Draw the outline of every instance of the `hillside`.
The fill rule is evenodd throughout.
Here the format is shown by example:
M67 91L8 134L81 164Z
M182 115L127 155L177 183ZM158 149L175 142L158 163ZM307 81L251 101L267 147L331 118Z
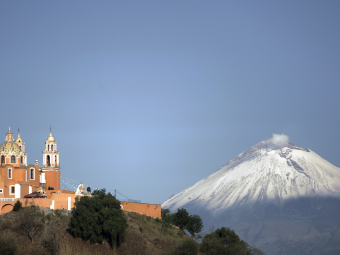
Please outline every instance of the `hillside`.
M181 244L185 240L190 238L187 235L170 225L166 224L160 220L131 212L125 212L128 224L127 234L123 243L119 248L111 249L107 243L97 244L91 244L79 238L73 238L67 231L68 225L71 215L66 211L51 211L47 210L43 211L38 208L35 213L35 218L24 210L17 212L9 212L0 216L0 241L17 247L15 254L18 255L30 254L41 255L54 254L73 255L118 254L130 255L143 254L171 254L177 245ZM25 226L30 229L29 234L21 225L26 222Z

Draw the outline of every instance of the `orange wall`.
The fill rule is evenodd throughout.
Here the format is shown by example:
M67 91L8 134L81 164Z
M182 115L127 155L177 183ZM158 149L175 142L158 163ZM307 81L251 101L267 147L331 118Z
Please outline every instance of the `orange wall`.
M30 198L28 199L24 198L20 198L22 199L18 199L22 204L24 206L31 206L31 205L43 207L48 208L50 208L51 202L51 200L50 199L36 198L38 199Z
M75 194L75 191L63 190L59 190L59 193L66 194Z
M2 213L6 213L13 210L13 205L11 204L6 204L2 206L0 214Z
M157 204L147 204L141 203L125 202L121 202L122 209L126 211L137 212L137 213L153 217L153 218L157 218L161 219L161 205Z
M68 206L68 197L71 197L71 208L74 208L75 199L77 195L66 192L65 193L61 192L60 194L55 193L49 194L51 198L30 198L28 199L24 198L16 199L21 202L23 206L28 206L32 205L49 208L54 200L54 210L61 209L67 210ZM134 203L130 202L121 202L122 210L130 212L134 212L152 217L161 219L161 205L157 204ZM0 201L0 213L5 212L12 210L12 207L8 205L14 205L15 201Z
M48 187L53 187L55 191L58 191L60 188L60 171L56 170L52 170L54 171L42 171L45 173L46 185L46 189L50 188Z
M28 186L32 186L33 190L31 191L36 191L40 184L40 172L36 167L32 165L26 166L22 168L16 168L12 165L7 165L0 167L0 174L1 176L0 185L3 190L3 192L0 196L1 197L14 198L15 196L14 194L10 194L10 186L13 185L20 183L21 185L21 197L22 197L28 194L29 192ZM30 169L33 168L34 170L34 179L30 180ZM12 170L12 177L10 180L8 177L8 169L11 168ZM27 173L27 182L26 179L26 171Z
M59 194L53 193L51 197L51 200L54 200L54 209L63 209L67 210L67 207L68 197L71 197L71 208L75 207L74 206L75 200L75 198L79 196L78 195L72 194L63 193Z

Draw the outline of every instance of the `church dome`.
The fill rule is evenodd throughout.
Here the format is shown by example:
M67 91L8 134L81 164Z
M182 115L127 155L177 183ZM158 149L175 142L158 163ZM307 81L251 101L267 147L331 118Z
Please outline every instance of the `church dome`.
M47 140L50 141L55 141L54 136L53 138L52 133L50 130L50 134Z
M15 142L18 143L22 143L22 140L20 136L20 133L18 133L18 136Z
M7 141L0 145L0 153L2 153L6 155L13 155L13 152L15 155L19 155L21 151L20 147L15 143L12 141Z
M14 155L19 155L21 151L21 148L15 143L13 139L13 135L9 126L9 130L6 136L6 141L2 144L0 146L0 153L4 155L11 155L16 154Z

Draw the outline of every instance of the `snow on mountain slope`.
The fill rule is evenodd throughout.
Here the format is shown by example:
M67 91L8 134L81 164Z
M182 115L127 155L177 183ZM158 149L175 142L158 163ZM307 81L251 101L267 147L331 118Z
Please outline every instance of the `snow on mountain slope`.
M334 166L309 149L304 149L289 143L284 146L278 146L268 140L259 143L235 157L220 169L206 178L198 182L194 185L167 200L162 204L162 208L169 208L172 212L189 204L204 208L212 211L215 215L220 211L241 206L249 206L264 202L274 202L278 205L282 205L286 199L314 196L333 196L340 197L340 169Z

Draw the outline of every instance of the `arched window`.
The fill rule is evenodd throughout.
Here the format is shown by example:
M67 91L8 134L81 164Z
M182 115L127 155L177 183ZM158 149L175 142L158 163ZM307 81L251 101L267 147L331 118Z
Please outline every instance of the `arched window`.
M53 152L53 145L51 145L51 149Z
M2 164L5 163L5 157L3 156L1 156L1 162Z
M57 159L57 155L55 155L55 166L58 166L59 165Z
M50 146L48 144L48 152L50 150Z
M11 156L11 163L15 163L15 156Z
M12 170L10 167L8 170L8 179L12 179Z
M35 179L34 176L35 178L34 174L34 170L32 167L30 170L30 179L33 180Z
M20 162L22 165L23 163L23 157L21 155Z
M47 166L50 166L50 156L48 155L47 154L46 161Z

